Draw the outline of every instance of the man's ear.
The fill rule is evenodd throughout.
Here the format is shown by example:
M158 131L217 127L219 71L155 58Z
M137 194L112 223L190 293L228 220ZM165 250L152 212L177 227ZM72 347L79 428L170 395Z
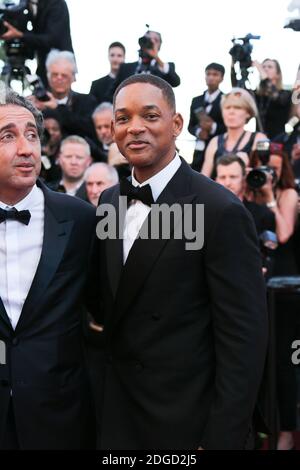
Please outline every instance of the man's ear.
M173 117L173 135L175 138L179 136L183 128L183 118L181 114L179 113L175 113L175 114Z

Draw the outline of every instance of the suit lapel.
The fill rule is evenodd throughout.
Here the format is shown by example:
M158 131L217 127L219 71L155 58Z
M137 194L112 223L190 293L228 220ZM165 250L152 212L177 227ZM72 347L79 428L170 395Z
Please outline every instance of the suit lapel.
M137 238L130 251L125 264L122 269L115 301L114 315L108 327L109 333L111 329L128 309L131 304L142 288L155 262L160 256L169 240L170 239L146 240ZM182 206L192 202L195 197L195 194L188 194L190 186L189 181L192 172L186 162L182 161L182 165L161 194L157 201L158 204L166 204L170 206L176 203ZM178 222L182 220L182 213L172 220L170 229L171 237ZM147 224L151 213L150 213L143 225Z
M118 287L122 269L123 267L123 239L118 235L123 233L124 221L126 213L126 207L119 205L119 195L120 197L119 187L117 186L113 194L111 202L115 209L116 213L116 239L107 239L106 244L106 255L107 270L110 283L113 295L115 297Z
M33 280L30 290L24 304L20 318L16 328L16 332L20 329L30 320L39 304L39 302L46 290L53 277L62 258L74 223L66 214L62 214L56 200L53 202L53 196L51 191L42 186L45 198L44 236L41 256L36 273Z
M1 298L0 299L0 317L5 323L5 324L11 328L12 328L10 321L5 308L3 302Z

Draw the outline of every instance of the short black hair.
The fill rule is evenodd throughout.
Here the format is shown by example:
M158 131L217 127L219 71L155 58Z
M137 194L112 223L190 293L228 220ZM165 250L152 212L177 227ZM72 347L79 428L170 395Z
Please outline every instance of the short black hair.
M215 70L219 72L224 76L225 72L225 69L223 65L216 63L211 63L207 65L205 69L205 72L209 70Z
M13 90L3 85L0 90L0 107L4 106L13 105L26 108L30 112L31 112L35 120L36 125L39 137L43 136L44 129L43 120L43 116L41 112L35 107L31 101L20 95Z
M125 56L126 52L126 50L124 45L120 42L116 41L112 43L111 43L108 49L109 51L112 48L117 47L121 48L123 51Z
M246 174L246 166L243 160L237 155L233 153L229 153L231 154L226 154L221 156L217 161L215 167L216 165L216 170L218 166L228 166L236 162L237 163L239 164L242 170L242 175L245 176Z
M137 74L129 77L122 82L120 84L117 88L114 94L113 99L113 107L115 107L116 98L121 89L132 84L139 83L144 83L149 84L161 90L164 97L171 109L176 113L176 104L174 92L171 86L166 81L159 77L155 76L151 74Z

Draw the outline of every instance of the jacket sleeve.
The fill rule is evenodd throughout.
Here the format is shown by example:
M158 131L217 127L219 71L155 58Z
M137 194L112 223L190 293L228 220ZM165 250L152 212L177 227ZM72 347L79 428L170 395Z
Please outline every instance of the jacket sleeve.
M211 300L212 321L214 330L216 369L214 398L205 430L199 444L205 449L243 449L250 429L257 396L263 373L267 343L267 314L265 286L262 274L262 264L253 220L241 203L235 202L229 204L216 221L207 241L205 258L207 279Z

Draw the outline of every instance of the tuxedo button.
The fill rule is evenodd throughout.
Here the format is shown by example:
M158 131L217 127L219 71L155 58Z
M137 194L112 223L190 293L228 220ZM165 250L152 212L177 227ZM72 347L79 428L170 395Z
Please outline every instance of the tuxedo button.
M16 337L12 339L12 344L13 346L17 346L19 343L19 339Z
M9 380L5 379L0 379L0 386L5 387L9 387L10 383Z

